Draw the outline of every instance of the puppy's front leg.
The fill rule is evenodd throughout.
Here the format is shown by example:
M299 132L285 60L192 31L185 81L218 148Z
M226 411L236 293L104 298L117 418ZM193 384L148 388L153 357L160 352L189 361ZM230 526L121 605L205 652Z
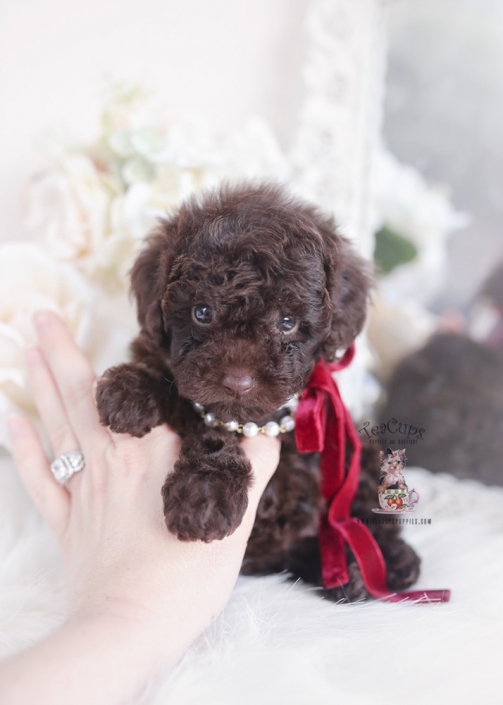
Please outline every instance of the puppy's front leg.
M173 472L168 477L162 490L165 517L167 528L181 540L201 540L207 542L223 538L233 533L241 523L248 504L248 491L252 482L252 468L239 446L237 438L209 429L199 434L190 434L184 438L180 455Z
M96 400L101 423L117 433L126 433L138 437L144 436L153 428L168 420L171 388L173 383L157 369L148 366L142 363L130 363L121 365L108 369L98 383L96 393Z

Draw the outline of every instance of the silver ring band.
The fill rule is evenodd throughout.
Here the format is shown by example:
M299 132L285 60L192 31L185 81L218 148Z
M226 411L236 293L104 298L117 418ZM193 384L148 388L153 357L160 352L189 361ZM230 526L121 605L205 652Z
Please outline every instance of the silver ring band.
M81 451L76 450L62 455L55 459L50 466L52 472L55 479L60 485L65 486L69 479L76 473L82 470L85 465L84 457Z

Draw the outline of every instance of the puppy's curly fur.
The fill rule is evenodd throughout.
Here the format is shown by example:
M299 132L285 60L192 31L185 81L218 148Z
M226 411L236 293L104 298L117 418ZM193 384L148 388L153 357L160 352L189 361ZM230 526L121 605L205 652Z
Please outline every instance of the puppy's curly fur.
M252 476L250 464L241 452L236 434L205 426L192 404L197 401L223 421L262 421L278 417L278 410L294 393L301 393L314 364L322 357L329 361L349 346L363 326L371 278L365 265L335 228L333 221L311 206L291 198L279 187L245 185L221 190L184 204L152 234L132 269L132 290L136 298L141 332L132 345L133 362L109 369L98 384L97 400L101 421L115 431L141 437L156 425L167 422L183 437L181 456L162 489L166 526L181 539L210 541L230 535L242 521ZM261 500L242 569L245 574L262 574L284 570L317 586L322 586L317 530L321 508L317 455L298 455L292 433L282 437L281 461ZM390 589L407 588L418 576L419 558L399 537L397 526L372 526L387 563ZM379 459L367 449L360 484L352 512L363 520L369 518L377 497ZM326 593L333 599L359 599L366 595L357 564L348 549L350 584Z

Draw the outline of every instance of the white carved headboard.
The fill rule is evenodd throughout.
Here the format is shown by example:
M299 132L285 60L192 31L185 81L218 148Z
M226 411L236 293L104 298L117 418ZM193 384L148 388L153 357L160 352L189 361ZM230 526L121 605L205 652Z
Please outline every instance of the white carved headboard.
M371 224L371 165L380 144L386 56L385 4L379 0L312 0L307 19L309 44L304 71L307 95L302 111L298 134L291 156L294 165L296 185L300 193L335 215L342 234L352 239L360 252L368 259L373 258L374 236ZM366 406L365 380L371 357L364 334L357 341L357 356L351 368L339 375L342 393L355 418L361 418Z

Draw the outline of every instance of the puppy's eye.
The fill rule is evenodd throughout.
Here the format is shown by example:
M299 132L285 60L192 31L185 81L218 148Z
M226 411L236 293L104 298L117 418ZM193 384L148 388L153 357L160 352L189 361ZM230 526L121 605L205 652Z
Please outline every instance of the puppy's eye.
M201 325L208 325L213 322L215 316L215 312L212 306L205 304L198 304L192 308L192 317L195 322Z
M276 322L276 326L279 331L286 334L290 334L296 331L298 327L298 323L296 319L292 316L279 316Z

